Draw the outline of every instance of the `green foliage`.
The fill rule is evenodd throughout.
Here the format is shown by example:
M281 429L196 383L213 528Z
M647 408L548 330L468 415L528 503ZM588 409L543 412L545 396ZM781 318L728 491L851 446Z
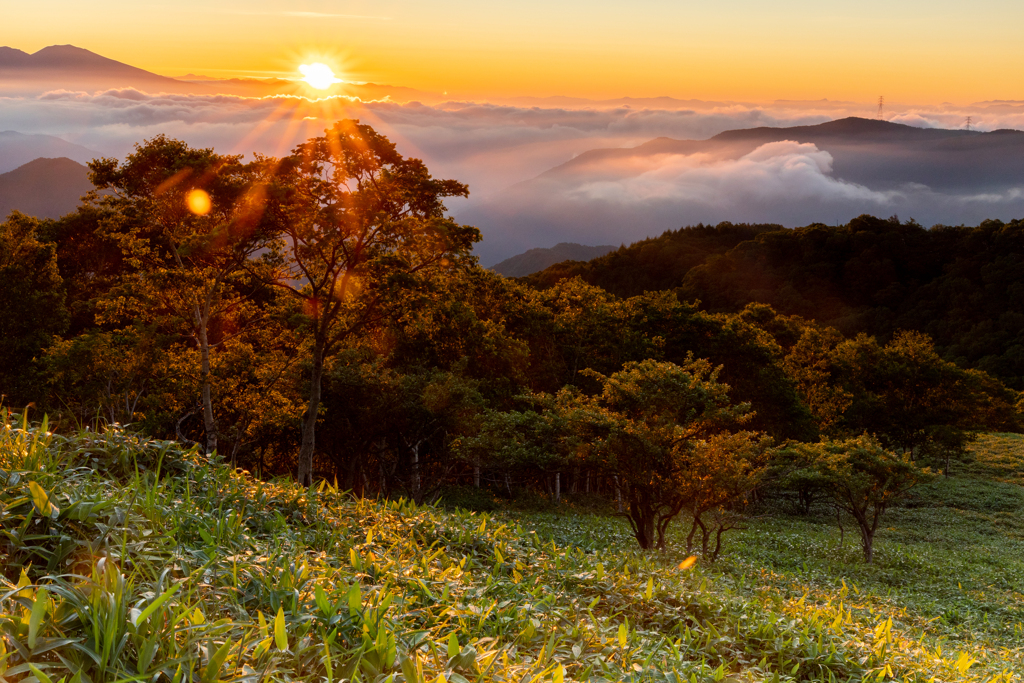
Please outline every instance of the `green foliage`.
M718 681L746 677L752 680L1009 680L1020 654L983 641L949 641L943 626L888 603L882 593L818 582L802 585L753 563L720 565L724 573L678 568L680 554L638 555L624 546L629 533L613 519L533 516L528 520L553 534L549 540L508 519L457 511L449 513L403 501L382 502L354 499L326 484L306 489L290 483L258 482L196 452L114 431L62 437L24 423L4 425L0 440L0 520L7 556L0 599L0 675L9 680L176 680L225 681L256 677L267 680L478 681ZM37 518L28 483L35 483L59 511L56 518ZM766 543L777 552L784 546L778 534Z
M475 228L460 225L445 214L444 198L468 195L468 187L454 180L433 179L421 160L402 157L393 143L370 126L346 119L295 149L293 155L276 169L275 187L281 194L282 226L273 248L279 267L271 282L303 304L303 327L308 343L304 349L310 368L308 399L302 422L302 441L298 458L298 480L306 485L312 481L315 440L325 362L399 300L409 291L417 289L429 273L463 257L480 235Z
M935 463L943 463L948 474L950 458L962 457L973 433L983 429L1003 429L1017 425L1012 393L981 372L963 369L939 357L929 337L916 332L900 332L883 347L875 338L862 335L847 341L834 330L806 327L784 362L824 432L832 436L873 433L888 447L916 454Z
M54 336L63 333L69 321L61 279L53 246L40 241L39 221L14 212L0 226L0 301L4 302L0 317L0 395L5 395L8 403L23 404L42 398L38 389L42 376L41 358L43 349L49 344Z
M705 310L735 314L751 303L767 304L786 316L796 315L835 328L851 338L862 332L885 342L899 330L917 330L932 337L942 358L984 371L1017 390L1024 389L1024 283L1019 265L1024 255L1024 222L988 220L975 227L936 226L928 230L915 223L864 215L838 227L815 224L793 230L772 226L729 226L686 228L632 245L587 263L560 264L528 278L538 286L550 286L559 280L577 275L620 296L637 296L646 291L675 290L684 301L699 301Z
M681 282L689 270L711 258L725 253L740 243L753 239L761 233L779 230L783 227L776 224L735 224L724 222L714 226L694 226L667 231L659 237L646 239L587 262L564 262L522 279L534 286L546 288L561 280L579 277L586 282L624 298L641 295L645 292L674 287L668 283Z
M884 513L912 488L930 477L930 472L919 468L907 459L884 449L871 437L863 436L842 441L828 441L817 444L794 444L789 452L780 456L786 461L782 468L787 470L783 483L798 490L813 488L820 490L831 499L834 505L854 519L860 532L865 561L871 563L873 555L873 541Z
M745 495L755 489L769 441L752 432L730 432L749 418L749 404L731 405L727 385L717 382L717 373L707 361L690 359L684 366L650 360L625 364L622 370L606 377L592 371L587 372L601 384L601 393L591 399L563 391L559 396L559 411L572 429L581 435L579 452L587 463L614 477L626 504L625 515L641 548L665 548L665 533L672 520L686 508L704 531L702 545L707 552L710 535L702 520L704 513L738 507ZM727 523L719 524L718 547Z

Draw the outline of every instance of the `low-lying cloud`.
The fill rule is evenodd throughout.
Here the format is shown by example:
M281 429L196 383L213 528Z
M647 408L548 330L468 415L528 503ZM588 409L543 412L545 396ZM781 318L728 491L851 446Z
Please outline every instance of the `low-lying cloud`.
M94 92L56 91L33 97L0 97L0 129L54 135L112 156L123 156L138 142L162 134L225 153L283 155L339 118L359 118L392 138L404 154L423 158L435 176L456 178L470 184L471 198L450 204L457 217L480 226L486 237L478 252L487 264L528 248L572 240L589 244L627 242L689 223L729 220L797 224L844 221L860 213L913 215L924 223L951 223L1024 214L1020 190L1003 186L958 194L909 183L882 186L843 178L829 149L792 141L772 142L733 159L704 155L664 155L631 160L632 168L608 166L583 177L544 179L535 177L591 149L632 147L658 137L702 140L731 129L812 125L851 115L872 117L870 105L823 102L783 102L768 106L724 103L686 108L615 106L519 106L510 104L455 102L433 105L336 97L313 101L299 97L153 94L129 88ZM1024 128L1024 102L989 102L970 107L892 108L888 120L918 127L958 128L970 115L975 129Z
M566 190L566 196L577 201L596 200L632 204L669 200L713 206L722 203L770 201L779 196L798 201L863 201L882 205L890 201L890 195L832 177L833 155L810 144L786 140L764 144L738 159L719 159L707 154L679 155L662 155L654 159L652 166L638 175L616 180L586 182Z

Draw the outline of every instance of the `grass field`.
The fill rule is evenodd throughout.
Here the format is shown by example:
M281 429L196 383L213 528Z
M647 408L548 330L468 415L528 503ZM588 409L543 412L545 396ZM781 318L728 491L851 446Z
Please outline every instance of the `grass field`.
M864 564L855 525L845 520L842 546L839 524L831 511L819 510L809 516L774 513L751 520L746 529L726 535L726 552L718 563L701 571L714 586L788 612L794 603L811 610L833 610L840 601L857 623L868 626L890 620L907 643L918 642L931 654L967 653L978 660L970 670L984 669L988 675L1024 672L1024 437L1016 434L982 434L972 448L972 461L955 466L950 478L941 477L915 490L906 504L889 512L877 537L875 563ZM627 553L636 546L625 523L615 518L547 513L526 515L522 521L563 542ZM675 525L670 551L660 561L668 568L685 556L672 548L685 548L685 519Z
M727 553L716 566L679 569L680 553L644 554L636 551L620 519L570 513L491 516L395 502L356 500L325 485L306 490L287 482L259 482L170 443L149 441L121 432L59 436L29 425L5 425L0 436L0 547L4 586L0 587L0 678L12 681L379 681L425 683L476 681L567 681L1012 680L1024 669L1021 658L1020 494L1014 483L1021 442L1007 435L986 438L968 474L924 488L910 506L894 512L877 544L877 565L865 568L850 537L842 549L832 520L777 517L759 519L727 539Z

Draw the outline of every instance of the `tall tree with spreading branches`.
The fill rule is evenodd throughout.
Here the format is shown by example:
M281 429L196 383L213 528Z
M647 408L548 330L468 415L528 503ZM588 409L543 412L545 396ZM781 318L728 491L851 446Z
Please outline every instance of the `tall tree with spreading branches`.
M285 191L282 199L286 221L276 248L281 264L274 283L301 301L304 309L309 381L297 471L298 482L311 485L317 425L325 363L354 335L382 317L402 291L414 290L432 269L447 267L452 260L465 258L480 233L474 228L460 225L445 214L444 198L468 196L467 186L454 180L433 179L421 160L402 157L393 143L370 127L355 120L345 120L296 148L278 174Z

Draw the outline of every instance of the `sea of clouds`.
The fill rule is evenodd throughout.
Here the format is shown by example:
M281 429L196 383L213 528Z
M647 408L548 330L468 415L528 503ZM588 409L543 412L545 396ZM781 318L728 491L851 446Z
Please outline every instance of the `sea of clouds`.
M972 193L938 192L921 185L875 190L835 176L831 153L813 145L782 141L765 145L735 160L695 155L662 155L643 161L643 168L607 169L590 177L544 181L535 177L591 149L631 147L655 138L706 139L725 130L763 126L779 127L815 124L847 116L874 116L870 105L826 102L783 102L770 105L712 104L670 108L628 106L528 106L512 104L453 102L430 106L419 103L367 102L337 96L315 101L285 96L258 98L223 95L151 94L128 88L95 92L55 91L36 96L0 97L0 130L54 135L112 156L124 156L138 142L162 134L225 153L283 155L339 118L358 118L394 140L403 154L423 158L435 176L455 178L470 184L471 197L449 205L458 219L478 225L486 238L477 250L486 265L531 247L574 241L588 244L629 242L687 224L732 221L776 222L791 226L814 222L839 223L861 213L913 216L925 224L973 222L989 217L1007 218L1024 215L1024 195L1014 188ZM1024 128L1024 102L989 102L962 108L947 106L890 108L889 120L919 127L960 127L969 114L977 129Z

